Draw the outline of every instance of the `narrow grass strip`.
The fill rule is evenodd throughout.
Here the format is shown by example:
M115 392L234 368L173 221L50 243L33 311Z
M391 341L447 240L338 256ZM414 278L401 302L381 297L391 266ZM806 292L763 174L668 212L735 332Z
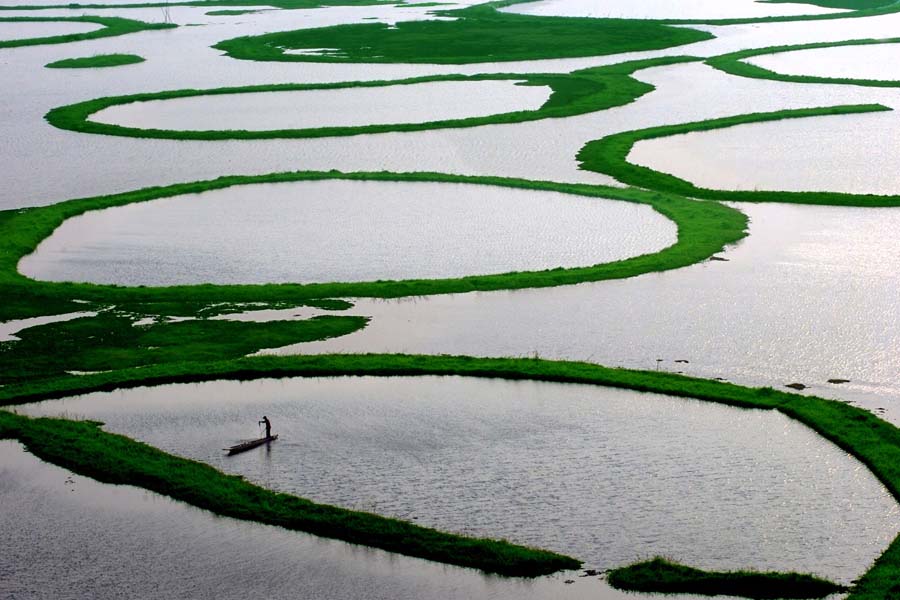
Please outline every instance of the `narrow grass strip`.
M94 68L103 68L127 65L140 63L146 60L138 55L126 54L106 54L93 56L65 59L52 62L45 65L46 68L67 69Z
M227 475L207 465L171 455L126 437L104 432L93 422L58 419L31 419L0 410L0 438L16 438L39 458L106 483L134 485L157 492L220 515L268 524L445 563L511 576L535 576L579 567L581 563L575 559L551 552L520 546L503 541L468 537L438 531L398 520L316 503L291 495L273 492L250 483L238 476Z
M772 202L806 204L872 207L885 207L900 206L900 196L830 192L748 191L723 190L703 188L672 175L628 162L628 156L635 144L639 141L755 123L798 118L833 115L845 115L886 111L892 110L882 105L869 104L865 105L851 105L748 114L675 125L660 126L614 134L588 143L578 153L580 168L609 175L628 185L697 198L742 202Z
M7 48L37 45L65 43L116 36L147 30L169 29L177 26L173 24L157 23L151 23L116 17L86 16L76 17L0 17L0 22L21 23L62 22L87 23L93 23L101 25L101 29L94 31L53 36L10 40L0 40L0 48Z
M744 61L759 56L807 50L855 46L865 46L900 43L900 38L887 38L885 39L860 39L835 42L812 43L808 44L776 46L747 50L721 55L707 59L705 63L721 71L735 76L795 83L826 84L840 84L870 87L900 87L900 81L853 78L841 78L783 74Z
M194 140L313 138L396 132L408 132L447 128L460 128L494 124L505 124L573 116L624 105L631 102L656 88L632 78L633 73L642 69L700 60L692 57L663 57L577 71L570 74L511 74L441 75L382 81L362 81L322 84L275 84L255 86L227 87L202 90L187 89L98 98L52 109L44 116L49 123L61 129L87 133L144 138ZM333 126L298 129L261 130L168 130L149 128L137 128L91 121L91 115L107 108L138 102L248 93L378 88L453 81L460 82L496 81L497 80L521 81L524 86L550 86L552 93L548 100L538 109L420 123L379 124L358 126Z
M12 405L79 394L154 385L231 379L248 380L263 378L359 375L388 376L448 375L600 385L709 401L746 408L775 409L804 424L853 455L870 469L894 497L900 499L900 429L864 410L837 401L785 393L771 388L752 388L669 373L610 368L588 363L526 359L501 359L448 356L382 355L370 354L244 358L210 363L178 363L0 387L0 405ZM848 600L883 600L896 597L900 589L900 542L899 536L852 590ZM61 452L57 457L45 459L70 468L68 461L79 459L70 452ZM32 435L34 443L53 448L51 432ZM82 459L92 462L90 455Z
M657 557L650 560L611 570L607 575L607 580L612 587L626 591L673 594L723 595L751 598L755 600L778 599L805 599L822 598L835 593L848 591L847 587L807 574L771 572L741 571L713 572L700 570Z
M691 200L673 195L580 184L568 184L494 177L476 177L430 173L342 173L334 171L280 173L257 176L231 176L205 181L150 188L114 195L67 201L49 206L0 212L0 294L12 301L0 305L0 320L18 318L22 310L31 311L43 305L65 305L75 299L108 304L143 302L304 302L310 299L344 297L394 297L552 286L631 277L641 274L683 267L705 260L746 235L747 218L735 209L716 203ZM38 282L17 272L18 260L30 253L64 221L89 211L246 184L325 180L329 179L376 181L467 183L557 192L646 204L675 223L678 229L678 242L658 252L586 267L566 268L442 279L309 284L209 285L159 287L124 287L83 283Z

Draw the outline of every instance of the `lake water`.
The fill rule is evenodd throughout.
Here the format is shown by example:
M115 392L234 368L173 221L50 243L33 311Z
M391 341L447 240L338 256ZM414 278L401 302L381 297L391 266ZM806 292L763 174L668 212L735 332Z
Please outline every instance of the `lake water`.
M614 590L596 578L582 578L579 571L529 580L509 579L484 575L474 570L448 566L277 528L220 517L139 488L103 484L36 459L14 441L0 441L0 551L0 596L25 600L81 600L88 597L100 600L137 597L149 600L193 599L241 600L251 596L337 600L364 598L375 600L467 600L475 597L493 600L639 600L653 596L625 594Z
M638 142L628 157L629 162L674 175L705 188L733 190L828 191L867 194L900 195L900 156L897 152L900 133L900 113L892 112L814 117L747 124L708 131L696 132Z
M780 387L793 381L807 384L809 393L855 401L870 409L887 409L884 417L900 425L900 331L896 326L900 313L900 290L895 272L900 271L900 257L894 237L900 226L900 209L882 209L740 204L751 220L749 237L721 255L730 262L713 261L678 270L633 278L548 289L466 294L392 300L358 300L351 312L374 317L364 330L339 339L282 349L279 353L336 352L394 352L516 356L537 354L543 357L594 361L606 365L653 370L661 357L661 368L707 378L722 377L737 383ZM837 386L826 382L833 377L852 380ZM689 364L673 363L677 359L690 360Z
M91 116L92 121L115 124L130 127L175 130L246 130L251 131L379 124L414 123L465 118L510 112L536 110L549 99L551 91L548 86L524 86L515 81L448 81L383 87L216 95L132 103L108 108Z
M102 29L104 27L96 23L80 22L0 22L0 41L6 41L24 39L49 37L90 32Z
M563 552L585 560L587 567L608 568L657 554L709 568L756 568L815 572L848 581L862 573L900 530L900 510L887 491L855 460L808 429L776 412L743 410L707 403L591 386L449 377L343 377L173 385L97 394L21 407L28 414L75 416L103 421L106 429L246 477L262 485L327 503L389 515L454 532L501 538ZM228 458L220 448L260 434L255 422L268 414L280 439L270 446Z
M758 56L744 61L780 73L794 75L809 75L822 77L882 80L900 80L900 44L870 44L872 45L845 46L788 52Z
M719 0L681 0L675 3L665 0L543 0L515 5L503 10L522 14L554 16L642 19L694 19L703 20L831 13L840 11L799 3L773 4L757 2L752 0L730 0L726 3Z
M69 220L19 264L22 272L39 279L73 280L132 285L162 285L211 282L220 283L316 282L448 277L596 264L656 251L676 241L676 226L647 206L572 195L469 184L369 182L331 180L242 186L93 212Z

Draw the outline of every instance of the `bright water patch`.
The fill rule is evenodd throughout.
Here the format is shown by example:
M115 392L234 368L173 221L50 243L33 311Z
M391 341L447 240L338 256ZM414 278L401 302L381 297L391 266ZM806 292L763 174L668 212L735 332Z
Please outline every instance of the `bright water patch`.
M592 386L450 377L343 377L172 385L89 395L23 407L28 414L77 416L104 421L106 429L246 477L266 487L341 506L375 512L455 532L506 539L574 555L591 567L606 568L657 554L709 568L749 568L808 571L847 581L861 574L893 538L900 524L897 504L864 466L808 429L775 411L743 410L715 404ZM259 435L257 420L267 414L281 439L267 447L229 458L220 448Z
M726 190L828 191L866 194L900 195L900 114L889 112L801 118L746 124L641 141L636 144L628 157L629 162L674 175L701 187Z
M5 41L35 38L43 38L64 35L86 33L102 29L102 25L96 23L82 22L0 22L0 41Z
M468 184L372 182L330 180L241 186L93 212L68 220L19 265L23 273L42 280L72 280L131 285L160 285L202 283L316 282L448 277L597 264L660 250L676 241L676 226L647 206L574 195Z
M503 10L521 14L605 18L653 19L691 19L704 20L832 13L838 11L805 4L776 4L762 3L751 0L681 0L674 2L667 0L543 0L514 5Z
M282 349L278 353L339 352L398 352L517 356L536 353L543 357L594 361L606 365L645 369L659 368L706 378L722 377L742 384L775 386L801 381L816 395L854 400L873 410L885 407L888 420L900 425L900 301L900 254L895 235L900 229L900 209L829 207L768 204L745 204L737 206L751 218L748 238L721 255L729 261L712 261L673 271L643 275L635 278L540 290L435 296L411 302L358 300L349 312L373 318L364 330L343 338ZM850 379L848 384L829 384L827 379Z
M619 593L595 578L580 578L576 572L532 579L511 579L485 575L474 570L443 565L273 527L220 517L135 487L106 485L36 459L14 441L0 441L0 553L3 557L0 596L22 600L64 600L140 598L150 600L194 600L201 598L240 600L253 597L340 600L360 597L373 600L468 600L476 597L497 600L639 600L654 597ZM563 582L570 578L576 582L570 586Z
M856 46L843 46L769 54L751 58L744 61L776 72L791 75L803 75L834 78L848 78L878 80L900 80L900 44L867 44Z
M524 86L510 80L495 81L449 81L395 86L212 95L131 103L107 108L91 116L92 121L146 129L183 130L245 130L252 131L380 124L415 123L483 116L509 112L537 110L549 99L551 91L548 86Z

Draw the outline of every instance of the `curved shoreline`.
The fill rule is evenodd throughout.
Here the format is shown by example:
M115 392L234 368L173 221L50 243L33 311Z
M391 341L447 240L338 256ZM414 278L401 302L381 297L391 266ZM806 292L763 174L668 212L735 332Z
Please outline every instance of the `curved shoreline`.
M896 498L900 499L900 429L866 411L837 401L786 393L769 388L752 388L669 373L610 368L587 363L525 359L503 359L448 356L383 355L369 354L278 357L257 357L207 363L183 363L10 385L0 389L0 405L11 405L98 391L108 391L151 385L231 379L243 380L303 376L371 375L379 376L446 375L588 384L643 391L721 403L739 407L777 410L809 427L864 463ZM171 479L148 476L143 460L152 453L152 460L173 460L166 454L122 437L102 432L91 424L49 419L32 420L3 411L0 415L0 436L17 438L43 459L104 480L139 485L193 503L200 502L188 476L178 479L176 486ZM849 600L882 600L890 595L900 573L900 540L899 536L852 590ZM143 458L132 459L125 474L119 473L120 461L107 454L111 444L122 447L139 447ZM205 477L232 479L205 466ZM254 511L239 510L239 518L256 519ZM84 435L92 442L88 447L75 450ZM223 510L229 510L227 499L217 498ZM406 554L411 549L401 546L388 548ZM432 554L428 558L449 562ZM422 548L413 543L414 552ZM341 513L329 513L329 519ZM553 564L561 559L554 555Z
M627 185L702 199L741 202L767 202L868 207L889 207L900 206L900 195L857 194L837 192L761 191L741 191L704 188L670 174L628 162L627 158L635 144L640 141L753 123L775 121L785 119L892 111L887 107L876 104L848 105L747 114L674 125L660 126L614 134L587 143L577 154L580 168L608 175Z
M112 304L140 302L302 302L313 299L344 297L393 297L554 286L621 278L686 266L705 260L746 236L747 218L737 210L720 204L637 190L492 177L480 177L427 173L342 173L333 171L280 173L257 176L232 176L198 182L143 189L114 195L67 201L45 207L0 212L0 292L11 301L0 308L0 321L46 313L35 313L42 304L65 307L60 313L73 308L72 300ZM81 283L56 283L31 280L17 271L19 259L30 253L64 221L87 211L247 184L323 180L328 179L415 182L439 182L481 184L566 193L649 205L659 213L675 222L679 233L676 243L656 253L585 267L425 280L374 281L353 283L231 285L202 285L159 287L127 287Z
M465 128L485 125L518 123L553 118L570 117L628 104L656 88L631 77L636 71L648 68L701 60L693 57L663 57L579 70L568 74L511 74L437 75L394 80L361 81L321 84L277 84L215 88L200 90L186 89L97 98L51 109L44 117L49 123L61 129L86 133L142 138L189 140L231 140L332 137L395 132L409 132L448 128ZM89 120L92 115L107 108L138 102L246 93L377 88L438 82L473 82L499 80L519 80L530 86L549 86L552 91L550 98L538 109L418 123L396 123L350 126L328 126L297 129L256 130L173 130L131 127Z
M171 29L178 25L162 23L150 23L118 17L85 16L75 17L0 17L0 22L24 23L31 22L60 22L93 23L101 25L101 29L94 31L43 37L12 40L0 40L0 49L37 45L65 43L117 36L140 31L148 30Z

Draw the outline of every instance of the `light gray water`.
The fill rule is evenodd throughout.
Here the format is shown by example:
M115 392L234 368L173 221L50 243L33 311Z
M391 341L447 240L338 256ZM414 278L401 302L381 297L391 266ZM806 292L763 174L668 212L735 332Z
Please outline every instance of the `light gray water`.
M637 142L628 158L629 162L674 175L705 188L733 190L828 191L867 194L900 195L900 113L894 111L853 115L827 116L754 123Z
M594 361L606 365L653 370L661 357L661 368L707 378L722 377L739 383L780 387L790 382L805 382L815 394L858 401L870 409L887 408L886 418L900 425L900 305L900 288L895 274L900 270L900 255L895 238L900 226L900 209L879 209L745 204L738 207L751 217L750 236L722 255L730 262L708 262L683 269L629 279L540 290L464 294L393 300L359 300L351 312L374 317L364 330L339 339L283 349L281 353L310 352L393 352L520 356L536 353L543 357ZM851 383L836 386L826 382L832 378L851 379ZM690 360L689 364L673 363L677 358Z
M677 241L675 224L645 205L549 192L464 184L375 182L330 180L241 186L97 211L69 220L19 264L23 273L39 279L84 281L133 285L145 284L315 282L450 277L570 266L585 266L657 251Z
M543 0L506 7L504 11L534 15L607 18L648 19L693 19L704 20L832 13L841 11L800 3L773 4L757 2L753 0L680 0L676 2L665 0Z
M63 35L85 33L102 29L105 27L97 23L81 22L0 22L0 41L7 41L23 39L51 37Z
M900 529L900 510L885 489L856 461L809 430L776 412L741 410L725 406L591 386L446 377L388 378L346 377L173 385L97 394L22 407L29 414L74 416L104 421L106 429L246 477L262 485L324 502L396 517L456 532L509 539L574 555L591 567L608 568L657 554L708 568L754 568L814 572L848 581L865 571ZM228 458L220 448L259 435L257 421L267 414L281 438L270 446Z
M38 460L13 441L0 441L0 566L0 596L22 600L65 600L138 598L150 600L243 600L247 597L394 600L536 600L547 599L584 600L639 600L653 597L614 591L597 578L581 578L578 572L527 580L486 576L474 570L447 566L268 526L223 518L138 488L103 484Z
M846 46L778 53L758 56L744 61L779 73L793 75L806 75L823 77L880 80L900 80L900 44L871 44L873 45Z
M115 124L129 127L171 130L246 130L251 131L379 124L414 123L465 118L511 112L537 110L549 99L551 91L548 86L525 86L511 80L494 81L450 81L381 87L232 94L194 97L131 103L107 108L91 116L90 121Z

